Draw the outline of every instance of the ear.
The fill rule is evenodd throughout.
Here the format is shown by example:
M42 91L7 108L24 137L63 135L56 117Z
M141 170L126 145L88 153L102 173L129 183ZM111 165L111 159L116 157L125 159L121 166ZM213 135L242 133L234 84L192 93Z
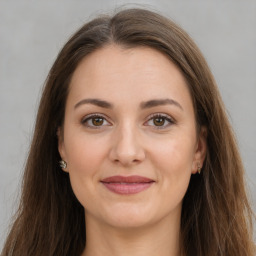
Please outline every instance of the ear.
M203 166L203 164L206 156L207 148L207 129L204 125L200 128L200 132L199 132L196 146L196 150L194 156L192 167L192 173L195 174L198 172L198 168L200 167L200 170Z
M59 127L57 131L58 145L58 149L61 159L65 161L66 162L67 162L66 157L64 142L64 138L63 131L61 127ZM65 168L62 168L63 171L68 172L66 167L65 169L63 169Z

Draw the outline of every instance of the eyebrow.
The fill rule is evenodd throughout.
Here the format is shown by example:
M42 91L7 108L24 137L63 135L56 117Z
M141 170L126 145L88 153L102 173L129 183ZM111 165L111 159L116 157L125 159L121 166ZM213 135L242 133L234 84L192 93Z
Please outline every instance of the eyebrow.
M173 105L178 107L182 110L183 110L182 106L176 101L172 99L167 98L165 99L155 99L144 102L143 101L140 105L141 109L149 108L158 106L163 105Z
M176 101L172 99L166 98L168 99L155 99L143 102L140 104L140 108L143 109L150 108L162 105L173 105L178 107L182 110L183 110L182 106ZM90 104L98 106L102 108L113 109L113 105L110 103L106 101L98 99L84 99L76 103L74 107L75 109L84 104Z
M90 104L98 106L103 108L112 109L113 107L114 106L110 103L106 101L98 99L84 99L80 101L76 104L75 104L74 108L76 108L80 106L81 105L86 104Z

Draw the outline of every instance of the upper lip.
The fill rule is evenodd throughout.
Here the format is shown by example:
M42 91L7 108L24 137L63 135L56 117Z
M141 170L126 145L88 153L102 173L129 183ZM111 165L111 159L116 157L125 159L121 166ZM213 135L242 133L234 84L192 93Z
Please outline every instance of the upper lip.
M106 183L148 183L153 182L155 181L149 178L136 175L131 175L133 176L111 176L103 179L101 182Z

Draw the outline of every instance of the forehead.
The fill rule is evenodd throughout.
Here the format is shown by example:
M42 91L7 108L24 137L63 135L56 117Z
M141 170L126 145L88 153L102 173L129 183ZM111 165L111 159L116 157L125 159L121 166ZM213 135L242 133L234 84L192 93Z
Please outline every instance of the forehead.
M120 102L128 98L139 101L159 97L174 97L179 100L191 101L189 91L185 79L180 71L170 60L167 56L156 50L148 47L124 48L115 45L111 45L95 51L84 58L77 67L73 75L70 85L70 93L72 97L77 98L90 96L91 97L102 97L111 100L119 100Z

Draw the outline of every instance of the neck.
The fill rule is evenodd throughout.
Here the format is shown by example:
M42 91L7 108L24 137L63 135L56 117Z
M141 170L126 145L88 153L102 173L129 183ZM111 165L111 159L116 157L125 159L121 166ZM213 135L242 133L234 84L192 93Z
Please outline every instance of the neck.
M86 247L82 255L83 256L125 256L131 255L136 256L146 255L151 256L155 255L162 256L181 256L180 245L180 220L175 219L164 219L153 225L143 227L129 228L116 228L102 223L100 224L95 220L89 216L86 217Z

